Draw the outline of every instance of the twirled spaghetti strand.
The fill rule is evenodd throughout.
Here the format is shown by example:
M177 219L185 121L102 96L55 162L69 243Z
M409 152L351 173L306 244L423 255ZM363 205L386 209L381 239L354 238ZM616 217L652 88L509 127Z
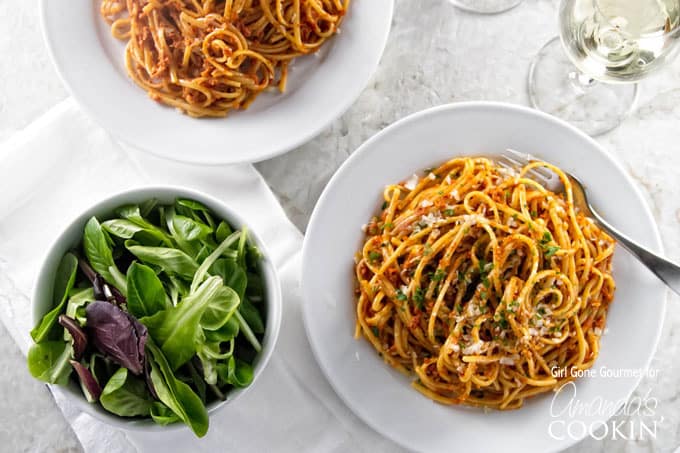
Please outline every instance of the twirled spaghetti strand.
M532 163L515 175L485 158L457 158L412 180L385 188L382 212L366 225L367 236L355 266L357 284L357 336L363 335L390 365L407 374L415 374L414 387L432 399L445 404L471 404L503 409L519 408L527 397L551 390L573 378L569 370L590 368L598 354L598 346L615 286L610 270L615 242L574 208L570 182L559 168L543 163ZM555 195L526 175L537 166L546 166L563 180L566 195Z
M235 109L245 109L263 91L273 85L284 92L289 64L293 58L315 52L332 36L337 32L351 0L102 0L101 14L110 25L114 37L128 42L125 54L125 64L131 78L155 100L177 108L193 117L220 117Z

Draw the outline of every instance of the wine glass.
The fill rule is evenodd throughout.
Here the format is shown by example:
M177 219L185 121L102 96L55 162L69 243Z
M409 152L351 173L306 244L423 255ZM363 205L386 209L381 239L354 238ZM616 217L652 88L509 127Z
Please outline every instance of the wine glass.
M660 67L677 53L680 16L680 0L561 0L559 11L560 38L553 38L538 53L531 65L528 83L529 97L534 107L564 119L593 136L607 132L618 126L634 107L638 92L637 82Z
M523 0L449 0L454 6L467 11L483 14L494 14L503 12L511 9L520 4Z

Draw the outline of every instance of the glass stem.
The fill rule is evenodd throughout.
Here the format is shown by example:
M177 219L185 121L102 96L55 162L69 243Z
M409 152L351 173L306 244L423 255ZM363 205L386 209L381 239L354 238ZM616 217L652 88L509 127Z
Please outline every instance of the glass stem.
M568 73L568 78L574 90L580 94L585 94L598 84L598 81L591 77L577 70L573 70Z

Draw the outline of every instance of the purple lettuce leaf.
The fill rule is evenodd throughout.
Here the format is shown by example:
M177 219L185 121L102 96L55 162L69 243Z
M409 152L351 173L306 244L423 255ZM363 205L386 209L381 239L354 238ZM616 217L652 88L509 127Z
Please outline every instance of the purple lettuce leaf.
M88 341L86 333L74 319L68 316L61 314L58 318L58 323L68 331L72 338L73 351L73 355L76 361L79 361L82 357L88 344Z
M87 330L90 339L96 348L109 357L116 363L126 368L135 375L140 375L144 370L144 354L148 333L147 329L133 317L112 303L101 301L96 301L87 305L86 309L87 321Z
M77 374L81 383L83 390L86 394L88 401L93 402L98 400L102 392L102 388L97 382L89 369L76 360L70 360L70 362Z

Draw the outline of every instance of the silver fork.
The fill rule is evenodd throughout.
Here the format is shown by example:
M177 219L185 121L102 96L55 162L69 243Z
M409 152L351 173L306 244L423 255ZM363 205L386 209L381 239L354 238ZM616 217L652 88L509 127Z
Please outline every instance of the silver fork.
M617 240L620 244L645 265L661 280L676 293L680 295L680 266L647 249L618 230L600 216L588 201L586 188L574 175L565 172L571 183L575 207L594 220L604 230ZM525 174L540 183L549 190L556 193L564 193L564 186L560 179L555 173L544 167L539 167L529 171ZM528 154L509 149L498 158L498 164L512 170L517 170L531 162L539 160Z

